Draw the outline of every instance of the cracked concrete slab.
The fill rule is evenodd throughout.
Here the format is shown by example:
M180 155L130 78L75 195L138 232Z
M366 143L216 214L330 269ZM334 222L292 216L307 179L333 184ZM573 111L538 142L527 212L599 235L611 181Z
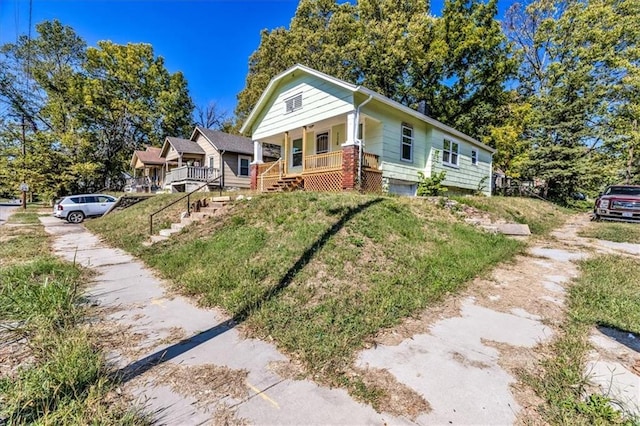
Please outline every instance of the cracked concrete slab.
M513 345L532 347L551 336L553 332L524 310L516 310L512 313L502 313L477 305L473 299L468 299L463 302L459 316L444 319L435 323L428 334L415 335L396 346L379 345L360 354L357 364L361 366L387 369L402 383L417 391L430 403L433 412L417 417L418 424L512 424L520 408L509 388L516 380L498 364L499 351L488 342L497 342Z
M143 336L138 345L143 353L131 359L126 355L118 355L118 348L114 348L113 360L127 379L122 388L135 397L161 424L180 425L213 422L220 410L226 410L238 422L246 421L251 424L413 424L402 418L378 413L370 406L354 401L345 390L325 388L309 380L294 380L281 377L269 367L274 363L288 360L273 344L258 340L245 338L227 322L228 318L217 310L200 308L184 297L171 294L166 285L141 263L121 250L110 248L80 225L67 224L51 217L41 217L47 232L54 235L53 249L57 255L92 269L96 273L87 296L105 312L105 319L114 321L126 327L130 335ZM190 395L159 382L153 368L164 363L187 366L206 365L210 364L236 370L247 370L246 397L240 399L231 397L224 398L214 405L199 403L198 395ZM180 330L178 342L167 341L176 330Z

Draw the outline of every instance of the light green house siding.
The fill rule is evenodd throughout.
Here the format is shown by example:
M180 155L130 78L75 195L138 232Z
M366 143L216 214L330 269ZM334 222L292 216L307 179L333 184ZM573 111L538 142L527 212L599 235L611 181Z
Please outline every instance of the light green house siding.
M353 94L345 89L311 75L301 73L281 82L276 91L276 95L271 98L255 121L255 125L251 132L253 140L258 140L333 117L341 114L345 114L353 110ZM299 94L302 94L302 107L292 112L286 112L285 101Z
M375 125L367 125L368 121L365 122L365 150L381 156L381 167L385 178L416 183L418 179L418 171L425 172L427 161L427 154L430 149L430 131L427 124L411 116L378 103L373 102L363 107L363 112ZM402 141L402 127L403 123L413 128L413 139L412 161L406 161L401 159Z
M476 146L452 136L437 129L433 129L432 150L432 173L434 174L443 171L447 174L443 183L445 186L472 191L481 190L485 195L490 195L491 189L491 163L492 159L490 153ZM458 167L443 164L442 157L443 144L445 139L455 142L459 144L458 157ZM472 150L476 151L478 155L478 160L476 165L472 165Z

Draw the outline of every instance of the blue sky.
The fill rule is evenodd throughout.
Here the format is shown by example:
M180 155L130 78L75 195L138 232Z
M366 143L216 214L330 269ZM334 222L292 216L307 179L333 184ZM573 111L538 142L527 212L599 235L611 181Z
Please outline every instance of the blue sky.
M90 46L95 46L98 40L110 40L116 43L143 42L153 45L155 54L164 57L166 66L170 72L182 71L188 82L191 95L196 105L203 106L214 100L219 107L231 114L236 106L236 95L243 89L248 69L248 58L259 45L261 30L283 26L288 27L298 4L297 0L116 0L32 0L32 25L47 20L58 19L65 25L71 26ZM0 0L0 44L15 41L17 34L27 34L29 19L29 0ZM431 2L433 14L439 15L442 7L442 0L435 0Z

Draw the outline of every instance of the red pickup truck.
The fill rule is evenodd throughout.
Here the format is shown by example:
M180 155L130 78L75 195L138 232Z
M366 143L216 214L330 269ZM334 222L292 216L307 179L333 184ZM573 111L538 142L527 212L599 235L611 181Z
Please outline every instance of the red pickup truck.
M640 221L640 186L632 185L613 185L606 188L604 192L596 199L594 210L594 220L603 220L626 221L630 222L635 221Z

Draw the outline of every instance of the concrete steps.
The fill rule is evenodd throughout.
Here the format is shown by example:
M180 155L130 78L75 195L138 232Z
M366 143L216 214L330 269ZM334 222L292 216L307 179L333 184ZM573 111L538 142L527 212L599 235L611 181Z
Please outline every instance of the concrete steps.
M198 208L196 207L197 203L192 203L192 210L189 216L186 216L186 211L181 217L180 222L172 223L170 228L162 229L158 232L158 235L152 235L149 242L148 241L145 245L149 246L160 241L165 241L171 237L174 234L181 232L190 225L196 222L199 222L217 215L229 205L233 202L229 196L223 197L212 197L208 200L197 200L205 205Z

